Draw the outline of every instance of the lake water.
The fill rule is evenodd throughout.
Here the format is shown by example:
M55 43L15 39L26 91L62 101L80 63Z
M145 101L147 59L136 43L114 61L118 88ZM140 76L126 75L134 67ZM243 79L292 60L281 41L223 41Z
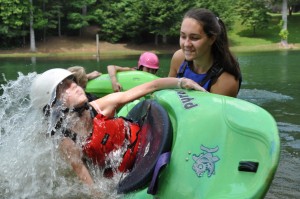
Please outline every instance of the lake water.
M68 171L65 166L55 154L56 147L44 147L56 145L47 144L48 140L44 138L41 125L32 114L25 95L34 76L34 71L40 73L48 69L55 67L67 68L71 66L80 65L85 67L88 72L95 70L107 73L106 66L110 64L125 66L136 66L138 57L131 56L124 59L107 59L98 61L94 58L88 59L73 58L67 59L24 58L12 59L0 58L0 82L1 86L0 111L1 126L0 143L0 195L6 198L41 198L56 198L88 197L87 189L82 188L81 184L74 180L74 176L70 175L70 179L59 179L60 173L52 172L58 170L63 173ZM299 172L300 164L300 90L300 51L282 51L278 52L243 53L237 54L241 66L243 77L243 83L238 98L249 101L262 107L271 113L277 122L280 133L281 145L281 154L279 166L271 186L265 198L272 199L288 198L293 199L300 198L300 176ZM161 68L157 76L167 76L171 55L160 55ZM110 183L99 185L102 190L104 185L109 190ZM117 197L112 193L112 198ZM73 194L70 197L70 189Z

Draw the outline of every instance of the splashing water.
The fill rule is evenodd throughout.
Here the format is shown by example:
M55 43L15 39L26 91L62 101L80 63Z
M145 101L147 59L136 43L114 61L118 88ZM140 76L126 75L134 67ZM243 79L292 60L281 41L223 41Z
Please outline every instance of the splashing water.
M251 89L241 89L238 95L238 98L251 102L258 105L263 105L261 104L267 103L272 101L276 101L285 102L293 99L292 97L278 93L273 92L265 90Z
M69 165L66 164L61 158L58 151L57 140L46 136L47 127L43 119L42 113L39 113L33 109L30 103L29 96L30 86L37 73L30 73L26 76L18 72L19 78L14 81L6 81L6 85L1 85L2 94L0 98L0 160L0 192L1 198L9 199L18 198L114 198L118 198L115 187L120 179L120 174L114 176L113 179L106 179L102 177L102 172L96 168L92 168L91 173L94 179L95 183L94 191L92 191L82 184Z

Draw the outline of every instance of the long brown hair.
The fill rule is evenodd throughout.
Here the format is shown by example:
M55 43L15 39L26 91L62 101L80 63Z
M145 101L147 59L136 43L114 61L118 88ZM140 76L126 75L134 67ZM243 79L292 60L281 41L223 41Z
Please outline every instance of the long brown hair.
M225 25L221 19L220 19L213 13L209 10L202 8L194 8L186 12L183 18L191 18L196 20L202 26L204 31L209 38L215 35L216 39L212 47L212 53L214 58L214 62L218 64L221 67L227 72L233 75L237 79L241 79L241 74L239 64L238 62L231 52L229 48L229 44Z

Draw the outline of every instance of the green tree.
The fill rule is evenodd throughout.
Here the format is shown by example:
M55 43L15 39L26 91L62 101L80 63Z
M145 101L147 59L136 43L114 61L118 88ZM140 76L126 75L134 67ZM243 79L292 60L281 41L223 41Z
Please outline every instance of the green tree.
M29 0L31 5L30 8L30 19L29 23L30 35L30 49L31 51L35 51L35 44L36 36L35 36L37 31L40 31L44 33L39 37L43 37L43 40L45 40L47 27L48 27L49 21L47 15L48 13L46 9L46 5L48 2L48 0Z
M300 0L288 0L287 3L288 4L289 16L292 16L293 11L296 6L298 5L299 7L300 3Z
M0 32L1 40L8 43L23 40L25 44L25 37L27 40L31 29L35 34L35 38L45 40L47 35L56 34L54 35L69 34L80 34L84 28L90 25L98 25L100 28L100 38L107 41L114 42L132 40L136 42L152 41L157 44L161 41L166 42L170 38L174 38L178 39L181 21L184 13L189 9L193 7L202 7L210 9L220 17L226 24L228 28L234 19L233 0L184 0L169 0L171 1L159 0L155 1L149 0L112 0L108 1L100 0L74 0L70 1L64 0L32 0L32 6L29 0L0 0ZM30 22L30 15L32 20Z
M289 16L292 16L293 10L294 12L295 7L300 5L300 0L287 0L287 6L289 14ZM282 7L283 2L284 4L283 0L265 0L266 4L270 7L275 6L280 6Z
M236 0L200 0L196 1L195 6L198 7L205 8L210 10L214 13L225 23L227 28L230 29L233 25L234 21L236 20L237 14L233 5L235 5L236 1Z
M143 30L143 14L140 9L140 5L141 1L137 0L121 0L123 1L115 0L108 1L102 1L96 5L98 6L95 11L95 15L97 18L98 23L100 27L100 38L111 42L115 42L119 41L124 38L132 38L136 37L138 32Z
M79 30L79 34L81 35L82 31L83 28L89 26L91 21L95 21L96 19L95 15L94 14L93 9L89 10L89 8L91 8L95 5L96 1L97 0L74 0L67 3L70 5L69 11L67 16L69 21L68 26L71 29Z
M288 33L289 35L288 28L288 13L287 15L288 11L290 16L292 12L292 6L297 5L297 3L300 3L300 0L265 0L271 5L277 5L281 4L281 9L282 19L280 22L279 27L280 25L280 30L279 35L281 39L281 43L284 47L288 47Z
M153 1L147 0L142 1L138 0L125 0L121 1L116 1L105 2L101 2L101 4L96 11L100 26L102 39L107 39L112 42L116 42L125 39L130 39L136 41L134 42L145 41L144 37L148 38L152 35L157 44L160 36L165 40L169 36L179 33L178 25L182 17L183 11L188 7L188 3L182 4L181 0L166 1L162 0Z
M245 0L237 0L236 10L241 20L242 25L245 25L251 28L252 28L253 35L256 35L256 30L261 28L262 29L268 26L270 19L270 17L267 12L269 11L265 4L265 0L255 0L251 1Z
M29 20L30 5L29 1L22 1L14 0L16 1L8 0L0 0L0 32L2 47L8 46L9 44L12 45L16 44L15 42L15 38L25 37L28 34L29 30L25 28L27 24L28 26Z
M173 0L172 2L168 1L162 1L164 0L158 1L146 0L143 2L144 12L146 14L145 18L146 26L151 34L154 34L155 38L155 44L157 45L159 41L159 38L161 35L163 43L167 43L167 37L174 35L175 31L178 35L180 28L180 23L182 19L183 14L192 4L187 1L183 5L181 0Z
M62 0L50 0L52 1L45 0L41 0L40 6L42 10L43 21L44 23L42 24L43 30L43 39L45 42L47 34L51 34L52 29L53 30L57 30L57 35L60 36L61 36L61 18L64 17L63 10L63 4Z

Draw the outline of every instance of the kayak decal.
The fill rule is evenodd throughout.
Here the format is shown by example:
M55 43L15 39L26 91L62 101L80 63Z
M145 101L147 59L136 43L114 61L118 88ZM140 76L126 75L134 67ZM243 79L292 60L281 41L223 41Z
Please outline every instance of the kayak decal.
M215 174L215 163L220 160L219 157L213 155L213 153L217 152L219 149L219 147L218 146L214 148L209 148L202 145L201 144L200 149L205 152L198 154L200 155L193 154L193 156L192 157L195 162L192 167L198 177L202 177L205 172L207 171L207 176L210 177L211 177L211 175Z
M198 106L198 104L194 103L193 102L194 98L188 96L185 92L180 90L181 91L177 91L177 93L185 109L190 109Z

